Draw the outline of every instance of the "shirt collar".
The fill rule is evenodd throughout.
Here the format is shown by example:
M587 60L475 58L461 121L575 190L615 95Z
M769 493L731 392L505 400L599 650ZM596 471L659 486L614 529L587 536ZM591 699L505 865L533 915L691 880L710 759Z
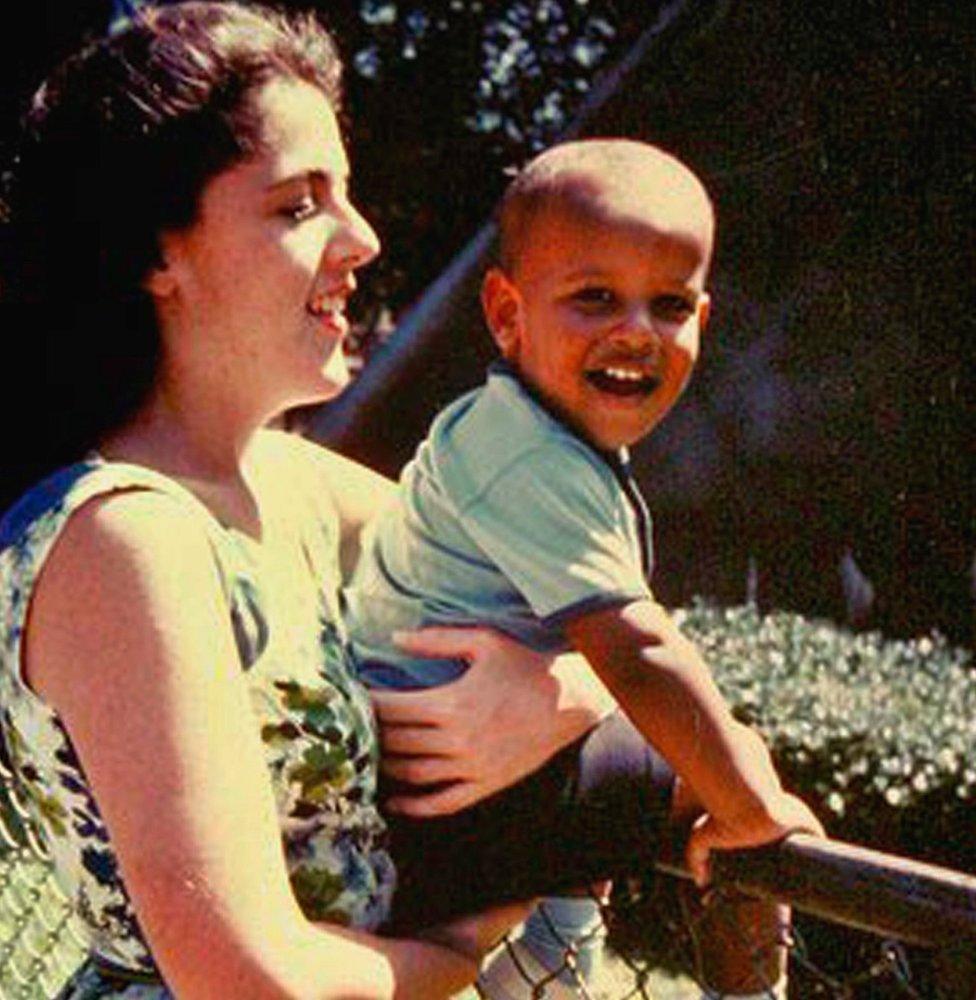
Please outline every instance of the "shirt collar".
M488 366L488 376L500 375L511 378L528 397L562 427L616 470L630 474L630 457L629 450L625 445L616 450L602 449L580 434L558 414L542 396L535 387L527 383L513 364L505 358L498 358Z

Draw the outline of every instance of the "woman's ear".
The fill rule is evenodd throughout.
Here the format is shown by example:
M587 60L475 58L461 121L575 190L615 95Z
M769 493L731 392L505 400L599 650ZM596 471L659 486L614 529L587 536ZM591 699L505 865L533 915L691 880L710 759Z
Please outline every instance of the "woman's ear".
M143 280L143 289L155 299L162 299L169 298L175 291L176 285L175 278L172 271L167 264L161 262L152 266Z
M149 269L144 277L142 285L143 289L156 299L166 299L173 295L177 288L176 271L174 261L178 258L177 254L178 250L174 234L164 232L158 238L157 260Z
M520 292L505 272L494 266L485 275L482 286L481 299L485 320L504 359L514 361L517 356L521 337L522 321L522 301Z

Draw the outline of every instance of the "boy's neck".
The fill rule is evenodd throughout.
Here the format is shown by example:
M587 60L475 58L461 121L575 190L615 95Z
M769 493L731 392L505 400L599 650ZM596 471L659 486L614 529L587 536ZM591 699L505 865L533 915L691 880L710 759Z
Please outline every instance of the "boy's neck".
M534 384L523 376L522 372L512 362L505 358L498 358L489 365L489 373L496 373L508 375L517 381L524 392L543 410L569 432L612 466L624 468L629 465L629 450L625 445L616 450L602 448L583 434L548 402Z

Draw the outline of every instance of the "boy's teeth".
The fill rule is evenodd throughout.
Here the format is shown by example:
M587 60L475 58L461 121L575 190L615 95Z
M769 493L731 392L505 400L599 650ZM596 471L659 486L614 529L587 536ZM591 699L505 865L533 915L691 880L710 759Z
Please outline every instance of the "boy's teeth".
M610 366L604 368L594 369L587 374L587 380L600 391L619 396L633 397L646 395L654 391L661 380L657 375L634 368Z

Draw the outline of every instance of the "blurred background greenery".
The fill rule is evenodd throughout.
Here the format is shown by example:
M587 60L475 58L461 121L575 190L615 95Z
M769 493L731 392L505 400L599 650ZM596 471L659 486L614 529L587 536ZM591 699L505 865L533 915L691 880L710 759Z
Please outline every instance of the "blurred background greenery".
M683 402L652 439L636 448L635 463L655 517L658 557L653 586L703 648L737 711L765 731L791 784L815 804L834 835L968 870L976 868L971 835L976 775L976 678L966 649L974 642L974 410L973 207L976 203L976 23L970 3L888 0L290 0L288 6L315 7L334 29L348 65L346 127L354 165L355 194L384 239L385 256L363 277L351 350L359 366L402 351L379 397L341 442L344 449L393 474L409 456L432 414L446 399L478 382L491 350L471 294L449 306L434 334L412 353L401 345L426 291L488 218L511 170L564 133L613 69L658 26L644 56L582 127L583 134L622 134L656 141L694 165L714 194L721 228L712 284L716 310L698 373ZM20 0L9 5L0 37L0 153L8 164L23 103L53 61L125 12L123 0ZM312 426L328 427L328 410L311 416ZM68 957L78 949L62 932Z
M753 599L762 609L790 609L904 637L939 630L964 646L973 642L974 468L973 226L976 21L970 4L900 0L758 0L288 0L291 6L315 7L335 31L347 62L347 120L357 195L384 238L385 254L364 278L353 350L366 363L489 215L511 169L562 134L602 78L656 22L663 26L644 58L582 131L586 134L624 134L656 141L688 160L704 177L718 204L720 235L713 277L714 317L698 375L679 408L634 457L658 527L657 593L673 605L703 594L727 605ZM343 444L347 450L393 473L408 457L437 406L479 380L490 349L470 300L388 384L380 404ZM7 154L22 101L53 60L124 11L124 0L38 0L8 12L0 62L0 145Z

